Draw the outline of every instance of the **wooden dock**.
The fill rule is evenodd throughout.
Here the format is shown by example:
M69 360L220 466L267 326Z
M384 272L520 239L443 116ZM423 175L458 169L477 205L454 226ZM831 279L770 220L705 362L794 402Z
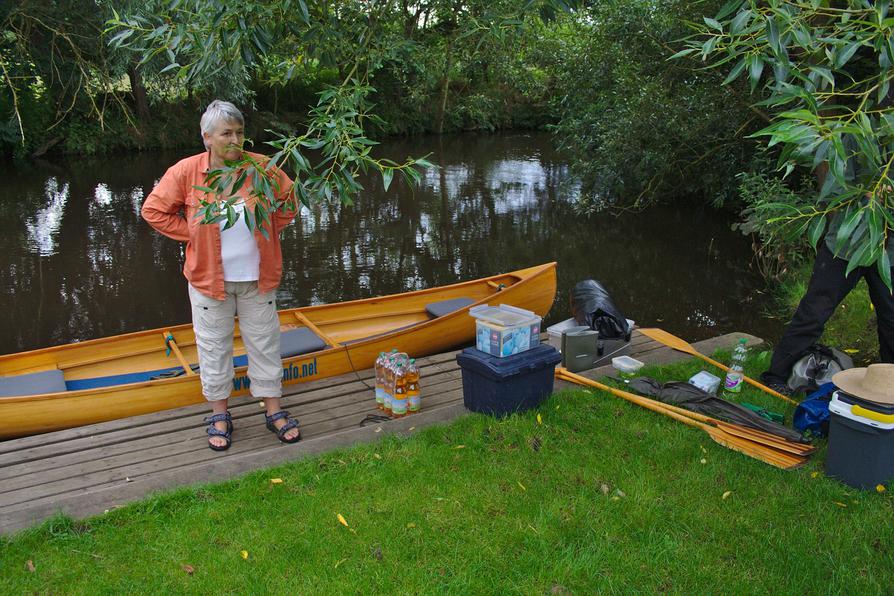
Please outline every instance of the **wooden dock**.
M303 440L295 445L281 444L264 426L263 410L257 400L246 398L235 399L230 408L234 421L233 445L226 453L209 450L203 420L210 409L204 404L66 430L0 442L0 534L8 534L39 522L60 511L77 519L92 516L163 489L225 480L248 472L341 447L374 441L385 435L395 433L407 434L430 425L447 422L468 413L463 404L461 373L453 351L419 359L422 368L423 412L398 420L360 426L366 415L376 413L372 387L374 383L372 370L287 387L281 403L300 421ZM628 354L647 363L665 363L689 357L634 332ZM745 337L753 347L762 340L738 332L693 344L701 353L710 354L719 347L732 347L738 338ZM608 366L585 373L592 378L612 372ZM557 381L556 390L567 386Z

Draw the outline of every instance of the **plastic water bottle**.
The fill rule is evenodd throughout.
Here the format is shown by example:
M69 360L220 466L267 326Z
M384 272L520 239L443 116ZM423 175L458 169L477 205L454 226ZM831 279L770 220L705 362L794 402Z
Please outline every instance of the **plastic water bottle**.
M408 400L407 389L406 365L402 360L398 360L395 365L394 374L394 390L392 396L392 417L397 418L404 417L407 413Z
M739 339L738 343L734 348L729 369L724 382L724 390L729 393L738 393L741 391L744 375L744 365L747 355L746 339Z
M407 386L407 413L411 414L419 412L421 408L420 382L420 372L418 367L415 362L415 359L410 359L408 368L406 372Z
M384 410L385 388L385 366L386 356L384 352L381 352L375 362L375 397L377 409Z

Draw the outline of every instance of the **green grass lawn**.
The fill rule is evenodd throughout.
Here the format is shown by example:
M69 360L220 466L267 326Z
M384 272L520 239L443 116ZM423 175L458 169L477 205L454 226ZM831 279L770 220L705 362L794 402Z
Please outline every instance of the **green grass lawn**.
M60 517L0 542L0 593L60 592L97 594L190 592L195 593L512 593L535 594L654 591L694 593L815 592L878 593L894 590L894 487L884 493L856 491L822 476L822 451L802 470L787 473L714 444L706 434L596 391L575 390L556 393L540 409L500 420L474 415L437 427L251 474L235 481L164 493L83 522ZM663 379L684 379L701 368L691 361L645 372ZM783 404L747 389L741 398L782 409ZM766 353L751 359L752 373L765 364Z

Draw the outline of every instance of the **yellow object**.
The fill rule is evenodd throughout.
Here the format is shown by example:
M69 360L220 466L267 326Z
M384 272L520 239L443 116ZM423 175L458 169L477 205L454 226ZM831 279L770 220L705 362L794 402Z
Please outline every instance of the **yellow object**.
M337 518L340 523L346 527L350 527L346 520L343 516L342 514L338 513Z
M244 550L243 550L241 551L240 552L240 556L245 560L247 560L249 558L249 554L248 551Z
M284 481L280 478L273 478L270 480L271 484L282 484L283 482Z
M283 385L304 383L372 367L378 354L396 345L419 357L442 352L474 340L475 320L467 314L470 307L497 301L547 315L556 295L556 263L548 263L513 272L447 286L394 295L278 311L282 330L298 328L303 317L338 345L283 359ZM199 376L186 374L178 377L140 381L87 389L0 398L0 439L18 437L204 403ZM66 383L171 369L162 332L169 332L187 364L198 362L193 326L187 324L67 344L0 357L0 384L3 377L60 370ZM470 298L474 303L436 318L430 318L425 309L427 304L458 298ZM246 365L235 369L233 397L249 394ZM246 353L237 327L234 349L236 356ZM489 282L504 287L497 291Z
M855 404L853 404L851 408L852 414L887 424L894 423L894 414L884 414L871 410L867 409Z

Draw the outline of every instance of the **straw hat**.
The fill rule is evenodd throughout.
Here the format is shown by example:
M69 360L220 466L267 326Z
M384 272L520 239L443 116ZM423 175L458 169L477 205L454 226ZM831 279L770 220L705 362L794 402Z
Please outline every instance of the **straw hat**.
M887 405L894 405L894 364L872 364L865 368L853 368L836 373L832 378L832 382L841 390L856 397Z

